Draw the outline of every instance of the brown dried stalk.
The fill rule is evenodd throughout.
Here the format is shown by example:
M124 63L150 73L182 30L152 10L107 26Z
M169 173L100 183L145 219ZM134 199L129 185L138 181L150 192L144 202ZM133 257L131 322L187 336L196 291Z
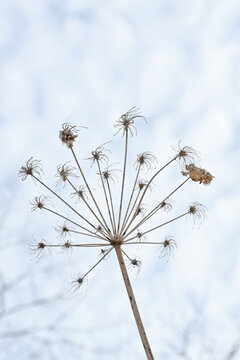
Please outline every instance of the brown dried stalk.
M58 166L57 170L58 184L62 182L73 190L72 197L77 195L77 200L81 201L88 209L93 219L88 218L74 208L70 203L57 193L41 179L42 166L40 162L31 158L20 168L19 175L23 180L30 176L61 201L64 205L78 216L79 221L74 220L58 211L51 209L49 201L45 196L35 197L32 203L32 210L46 211L65 220L64 225L56 227L59 235L65 241L50 244L44 240L37 243L31 244L31 252L35 253L38 260L46 249L58 249L62 251L69 251L77 247L101 248L101 257L85 274L79 275L72 283L74 292L82 286L87 275L95 269L114 249L116 254L135 320L146 355L148 360L154 360L147 336L141 318L135 298L124 259L124 255L128 263L134 267L140 268L141 261L128 255L123 247L132 245L160 245L159 257L169 256L177 245L173 237L167 236L161 241L155 242L146 240L146 235L181 218L193 218L193 222L204 220L204 206L197 203L191 203L186 210L174 217L151 228L140 230L142 226L160 210L170 211L172 207L169 198L186 183L190 180L204 184L208 184L212 181L213 177L209 172L194 165L194 158L198 159L198 154L191 148L186 146L181 148L179 143L175 154L172 159L155 171L148 181L139 179L140 173L143 168L150 171L157 162L155 157L150 151L138 155L135 168L136 173L125 210L123 205L126 192L127 160L129 141L129 135L133 136L135 128L135 120L140 118L145 119L135 107L120 117L115 125L118 129L117 133L122 131L125 139L125 145L119 207L118 213L114 205L114 200L110 184L114 180L115 170L108 165L107 150L101 145L91 152L91 168L95 163L97 167L97 173L100 178L103 195L103 200L100 206L93 193L75 152L73 148L78 135L77 127L64 123L59 135L61 140L70 150L77 168L66 164ZM154 179L165 169L177 160L184 168L182 175L188 178L182 182L145 215L143 200L150 189ZM92 238L95 242L73 242L66 238L72 234L84 236L88 239ZM73 184L73 178L76 182L80 176L83 181L85 185ZM102 170L101 162L105 162L107 166L106 170ZM81 229L79 231L69 227L68 223ZM137 221L139 214L144 215L142 219ZM77 169L81 176L74 174ZM97 220L98 224L93 223Z

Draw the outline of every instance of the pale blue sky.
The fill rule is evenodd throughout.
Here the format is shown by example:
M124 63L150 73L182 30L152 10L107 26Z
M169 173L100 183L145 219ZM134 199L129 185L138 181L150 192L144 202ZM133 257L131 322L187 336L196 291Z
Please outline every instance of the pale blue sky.
M168 262L159 260L155 247L138 253L144 263L138 278L132 273L134 286L152 346L157 358L162 354L170 359L181 359L168 345L169 337L176 345L180 337L170 324L181 330L194 314L190 299L199 304L203 303L203 319L189 348L189 355L195 360L213 359L212 353L204 350L216 344L215 355L218 360L236 340L240 323L235 318L239 316L240 303L239 230L239 145L240 123L239 119L240 71L240 3L236 0L208 1L153 1L122 0L118 1L49 1L0 1L0 126L2 135L1 148L1 225L0 240L4 249L1 256L1 272L7 278L12 278L32 264L26 245L31 237L55 239L54 229L56 222L54 218L29 211L29 200L44 192L29 179L23 183L16 176L19 166L32 155L43 160L46 181L55 185L55 171L57 164L70 160L70 155L58 140L58 132L63 122L86 126L89 130L81 130L77 147L80 159L86 158L94 147L109 140L114 141L111 145L113 162L121 160L123 143L120 135L113 138L114 130L113 125L120 115L133 106L139 107L148 120L148 124L138 123L138 136L133 138L130 147L130 164L135 162L136 153L147 150L155 153L160 165L168 160L179 141L200 151L203 166L216 176L210 187L188 184L174 199L174 206L181 211L191 201L200 201L208 208L208 216L204 224L198 229L183 221L170 226L152 237L154 241L168 233L173 234L178 242L178 251ZM63 305L69 308L69 323L73 326L80 318L82 327L108 328L94 338L95 345L112 344L117 348L114 358L121 360L128 358L144 358L118 268L113 255L90 277L85 297ZM66 281L76 274L83 272L93 263L98 253L77 251L69 260L57 254L44 257L43 261L33 265L35 274L44 267L54 264L52 279L42 277L35 291L46 294L55 286L59 290L64 290ZM175 167L161 176L160 191L164 194L182 179ZM113 355L90 353L83 354L83 360L111 360ZM94 188L98 188L94 173L85 160L84 167ZM4 360L16 359L13 347L5 349ZM84 343L93 346L89 336L82 335ZM47 318L48 312L35 317ZM9 246L18 242L17 249ZM17 295L23 297L23 289ZM152 197L157 199L157 190Z

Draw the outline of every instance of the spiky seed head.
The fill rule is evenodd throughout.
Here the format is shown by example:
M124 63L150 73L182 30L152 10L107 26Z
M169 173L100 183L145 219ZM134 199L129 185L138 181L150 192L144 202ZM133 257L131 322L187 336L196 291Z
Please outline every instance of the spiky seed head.
M75 188L76 192L75 190L72 194L71 192L71 197L74 198L75 196L76 200L76 203L80 201L80 200L84 200L88 198L87 195L87 188L83 185L82 185Z
M68 240L63 244L63 248L66 249L72 248L71 247L72 245L70 241Z
M29 176L37 176L41 177L41 174L43 171L42 165L40 160L34 160L34 159L32 156L31 158L27 160L25 164L20 168L18 175L22 180L23 181Z
M139 241L146 238L146 236L139 230L137 230L136 236Z
M135 216L137 216L141 214L143 216L145 215L147 210L145 209L144 204L139 205L141 206L136 206L135 212Z
M119 118L114 126L115 127L119 129L115 135L122 130L123 130L123 136L128 130L132 137L133 135L133 128L137 134L136 128L134 126L134 122L136 118L140 118L144 120L146 123L146 119L145 116L142 116L138 108L134 107L133 107Z
M170 236L166 236L161 244L160 253L159 257L162 258L166 256L169 257L174 251L177 247L176 241Z
M193 223L194 225L198 223L200 226L206 217L206 210L205 206L199 203L195 202L193 203L191 203L188 208L188 214L187 219L191 218L193 219Z
M46 243L40 242L39 242L37 246L38 249L44 249L46 245L44 244Z
M137 155L137 157L136 164L142 168L147 168L147 170L150 170L154 164L155 165L157 163L157 159L153 154L152 152L144 152L142 153Z
M57 170L56 178L57 176L58 178L57 184L61 183L62 182L63 182L65 186L65 183L69 177L73 177L77 178L77 175L73 172L77 169L69 165L66 165L70 162L68 162L62 165L58 165Z
M115 183L118 179L117 171L118 173L120 170L112 168L113 165L111 165L107 167L102 171L100 171L102 172L97 174L101 176L102 176L103 180L107 182L111 180L112 181Z
M33 211L37 209L39 209L41 210L48 206L54 205L53 204L48 197L42 195L35 197L30 203L32 212Z
M142 191L145 186L147 185L148 181L144 179L139 179L136 186L136 190Z
M105 148L104 149L104 145L108 144L110 142L107 142L99 146L94 150L91 153L92 156L86 159L92 161L92 165L96 162L98 162L105 161L107 164L108 160L108 155L107 157L106 152L110 152L111 151Z
M142 265L141 261L135 258L133 259L131 259L131 263L133 267L141 267L141 263Z
M174 148L173 148L175 152L175 159L179 161L181 167L184 168L187 164L191 163L198 162L200 161L200 157L198 152L194 149L192 147L186 146L182 147L180 146L180 142L179 140L178 146Z
M75 140L78 137L77 132L78 131L76 126L71 125L67 123L64 123L62 126L62 130L59 131L59 137L64 145L65 143L68 148L72 148Z
M168 202L165 200L164 200L159 204L159 208L166 212L168 212L172 209L172 205L169 200Z

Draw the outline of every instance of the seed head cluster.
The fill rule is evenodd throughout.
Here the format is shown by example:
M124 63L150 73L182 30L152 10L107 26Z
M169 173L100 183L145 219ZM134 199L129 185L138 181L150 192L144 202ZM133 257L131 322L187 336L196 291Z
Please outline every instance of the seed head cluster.
M154 154L149 150L136 155L136 160L133 166L135 173L130 189L126 187L126 179L128 175L128 165L129 135L133 136L136 132L135 121L139 119L146 120L137 108L133 107L119 118L114 126L118 129L117 133L122 132L125 141L121 170L115 168L109 162L111 151L106 148L109 143L107 142L91 151L88 158L100 181L100 188L97 193L102 192L102 201L97 199L77 156L75 149L75 145L78 135L78 130L76 126L64 123L59 133L59 138L68 148L73 159L73 165L69 162L59 165L56 170L57 185L62 184L70 189L70 199L64 198L41 179L43 168L41 162L31 157L21 168L18 175L23 181L30 177L53 196L62 202L64 208L68 210L79 219L74 221L72 215L68 216L65 211L53 208L53 204L48 197L41 195L34 198L30 203L32 210L42 210L62 220L61 224L55 227L60 241L49 243L44 240L29 245L31 252L38 254L36 258L40 259L46 250L56 248L66 252L75 248L87 247L98 248L100 252L100 259L85 273L76 277L72 282L74 291L79 289L84 282L87 275L92 271L116 248L120 249L128 264L135 268L140 268L142 263L138 258L128 256L128 249L136 245L147 246L156 244L159 248L159 257L169 257L177 247L177 243L172 236L165 236L162 241L153 242L149 237L150 233L160 231L162 227L182 218L188 219L192 218L194 223L203 221L205 217L205 207L201 204L194 202L188 205L186 210L172 217L167 221L159 223L159 213L163 211L169 214L173 207L172 200L175 192L179 190L190 180L200 184L209 185L213 179L211 173L195 164L199 162L199 155L194 149L188 146L181 147L179 142L171 159L167 164L157 167L158 162ZM186 178L182 181L164 198L157 198L157 205L150 207L144 202L153 185L153 180L157 178L165 168L177 162L180 164L180 172ZM121 175L121 179L117 199L113 192L113 186L117 186L117 181ZM154 226L148 226L148 220L155 217L157 224ZM142 179L140 174L144 171L151 174L148 179ZM76 208L72 200L76 203L81 201L82 209ZM80 240L70 240L71 235Z

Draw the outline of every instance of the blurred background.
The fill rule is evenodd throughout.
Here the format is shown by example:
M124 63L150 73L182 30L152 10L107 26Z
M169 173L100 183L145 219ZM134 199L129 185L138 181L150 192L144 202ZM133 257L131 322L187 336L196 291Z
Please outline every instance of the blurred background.
M131 190L136 155L144 151L152 151L158 159L157 167L165 164L175 154L174 149L180 140L182 146L188 145L201 152L201 166L216 176L210 186L188 183L172 197L173 213L183 213L190 202L198 201L207 207L207 218L200 227L181 219L149 235L147 240L160 241L168 234L175 238L179 248L168 258L160 259L158 246L137 246L129 251L131 256L137 256L142 262L141 270L129 269L140 310L156 359L229 360L238 359L240 355L240 274L239 209L240 195L239 184L240 122L239 118L240 72L240 3L236 0L206 1L149 0L93 1L75 0L5 1L0 2L0 125L1 129L0 244L0 354L1 360L59 359L106 360L145 359L114 252L90 274L85 288L69 297L69 285L76 276L85 272L99 259L99 249L76 249L71 256L47 251L39 262L29 253L28 244L43 239L49 242L56 242L56 226L63 223L51 214L31 212L29 201L36 196L49 194L29 177L24 183L17 176L20 166L32 156L44 162L44 180L54 189L69 196L69 189L56 185L56 169L59 164L72 160L70 151L61 144L58 136L63 122L89 127L80 131L75 148L89 182L99 198L102 191L95 167L85 160L98 145L111 141L106 147L111 149L110 162L120 169L123 157L124 139L113 126L120 116L135 105L148 120L136 122L137 134L130 138L127 189ZM149 209L183 181L180 165L174 164L163 172L156 182L150 198ZM57 201L54 208L65 213L70 213ZM114 184L116 203L120 184L120 179ZM156 226L163 219L156 217L151 221ZM172 212L161 216L170 220ZM143 172L142 177L150 176Z

